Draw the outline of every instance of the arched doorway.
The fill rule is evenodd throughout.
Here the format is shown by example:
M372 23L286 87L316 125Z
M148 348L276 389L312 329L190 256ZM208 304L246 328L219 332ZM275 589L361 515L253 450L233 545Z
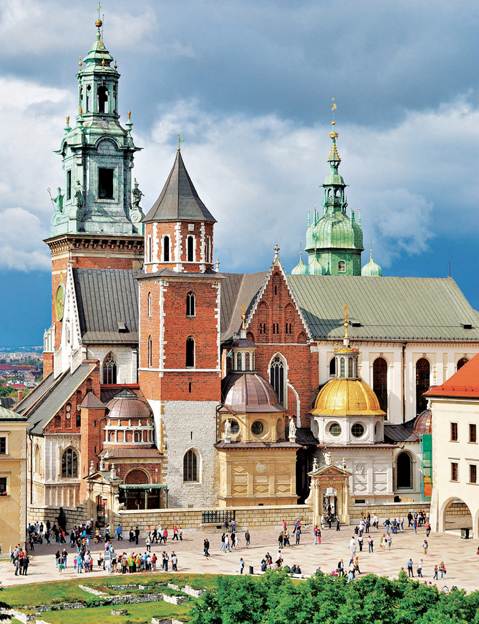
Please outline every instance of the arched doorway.
M448 500L443 512L444 531L453 531L458 532L463 529L467 529L472 530L473 526L473 520L469 508L463 500L458 498Z
M129 487L125 490L120 490L120 502L123 503L128 510L135 510L146 509L149 507L150 497L149 489L144 487L151 482L149 475L143 469L133 469L125 476L125 484ZM136 485L140 486L137 488L133 487Z
M373 367L373 389L379 401L381 410L387 413L388 407L388 363L383 357L379 357L374 360Z
M323 511L326 516L336 515L338 508L338 492L336 488L328 487L323 490L323 497L322 495L323 503Z
M420 358L416 364L416 413L419 414L423 412L427 407L427 399L423 395L430 387L430 362L425 358Z
M457 367L456 369L457 371L465 365L469 360L467 357L462 357L464 358L459 359L457 363Z
M398 490L405 489L413 489L413 472L412 468L413 464L411 456L408 452L402 452L397 456L396 463L396 485Z

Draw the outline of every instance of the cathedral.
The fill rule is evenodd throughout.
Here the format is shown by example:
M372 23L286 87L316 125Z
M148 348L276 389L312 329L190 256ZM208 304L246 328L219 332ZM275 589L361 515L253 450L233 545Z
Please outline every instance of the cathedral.
M78 114L71 125L68 117L58 152L63 164L63 186L57 191L48 244L52 260L52 323L44 337L44 379L15 409L28 420L28 505L31 518L45 518L61 505L73 521L93 517L101 523L132 511L172 508L228 508L264 505L293 505L309 500L311 471L331 463L347 473L351 504L428 500L431 495L431 418L424 392L442 383L479 351L479 318L452 278L387 278L372 258L362 267L363 238L360 215L348 210L334 119L321 209L307 216L305 253L290 275L284 269L277 244L268 270L251 274L220 273L214 261L214 217L197 192L178 145L171 170L154 205L143 211L141 190L132 173L136 151L130 114L124 126L119 122L119 71L102 40L99 19L96 39L78 69ZM332 488L324 496L336 496Z

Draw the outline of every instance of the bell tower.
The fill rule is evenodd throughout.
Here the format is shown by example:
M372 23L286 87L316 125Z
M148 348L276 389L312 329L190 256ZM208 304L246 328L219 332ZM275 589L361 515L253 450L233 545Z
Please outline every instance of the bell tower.
M140 269L143 263L144 245L142 220L144 216L140 203L142 194L136 182L132 185L132 172L134 155L140 148L135 145L131 132L133 124L130 113L124 127L120 124L119 105L119 74L117 65L102 40L99 4L95 41L84 59L80 58L78 74L78 113L73 125L67 116L62 142L57 152L62 158L63 184L51 198L54 210L51 221L50 236L45 242L50 247L52 260L52 326L44 335L44 375L51 370L54 351L59 348L67 267L95 269Z

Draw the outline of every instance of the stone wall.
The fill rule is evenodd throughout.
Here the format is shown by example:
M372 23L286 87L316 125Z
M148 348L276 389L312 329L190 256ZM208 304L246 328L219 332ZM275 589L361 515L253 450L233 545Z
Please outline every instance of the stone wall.
M428 512L430 509L430 501L421 501L419 502L414 502L394 503L354 505L350 506L349 513L351 519L351 523L353 523L361 518L361 513L364 513L364 515L376 513L380 519L390 517L403 517L406 521L409 510L413 513L418 512L421 510Z
M48 519L52 525L57 522L60 507L37 507L29 505L27 511L27 522L42 522L45 524ZM87 520L86 510L83 505L79 505L75 508L63 508L67 519L67 527L70 528L78 524Z
M452 503L447 506L446 510L445 515L450 516L472 516L468 506L463 502L455 502L457 503Z

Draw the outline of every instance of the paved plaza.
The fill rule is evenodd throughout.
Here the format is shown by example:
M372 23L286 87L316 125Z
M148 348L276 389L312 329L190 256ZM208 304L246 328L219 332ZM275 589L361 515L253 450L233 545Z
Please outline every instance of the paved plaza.
M479 588L479 557L476 553L479 546L479 539L464 540L456 533L430 534L428 555L424 555L422 545L425 538L425 529L420 528L416 535L411 527L393 536L391 550L380 549L379 543L385 529L381 530L370 530L374 540L374 553L368 553L367 539L365 535L363 552L357 552L362 575L370 573L396 578L401 568L406 569L407 561L413 558L415 579L417 563L420 559L424 559L423 572L424 580L435 584L441 589L455 585L470 591ZM224 554L220 549L221 531L184 531L184 538L182 542L168 540L167 545L154 545L151 551L157 553L161 564L161 551L166 550L171 558L171 552L175 550L179 560L178 571L187 573L238 574L240 556L244 559L247 572L252 565L255 573L259 573L261 560L268 551L276 560L278 551L278 535L282 527L251 532L251 547L245 548L244 532L240 533L240 544L238 549ZM340 532L326 528L322 531L322 544L314 545L311 527L304 527L300 545L289 546L282 550L285 565L300 565L303 574L312 574L319 566L323 572L329 573L336 568L339 560L343 559L347 570L350 558L349 544L355 528L343 526ZM35 546L28 571L28 576L14 576L14 567L7 561L0 562L0 578L4 586L64 579L85 578L85 574L74 572L72 562L77 549L65 544L69 553L67 569L60 575L55 565L55 554L61 544ZM126 540L113 542L116 552L145 552L145 542L143 537L137 546ZM104 544L97 545L92 543L91 548L95 560L94 572L87 576L107 575L104 570L98 570L96 554L103 550ZM442 561L446 564L447 573L443 580L433 581L434 566ZM206 559L203 554L203 539L209 538L211 556ZM123 528L127 535L127 527ZM151 573L161 575L162 572Z

